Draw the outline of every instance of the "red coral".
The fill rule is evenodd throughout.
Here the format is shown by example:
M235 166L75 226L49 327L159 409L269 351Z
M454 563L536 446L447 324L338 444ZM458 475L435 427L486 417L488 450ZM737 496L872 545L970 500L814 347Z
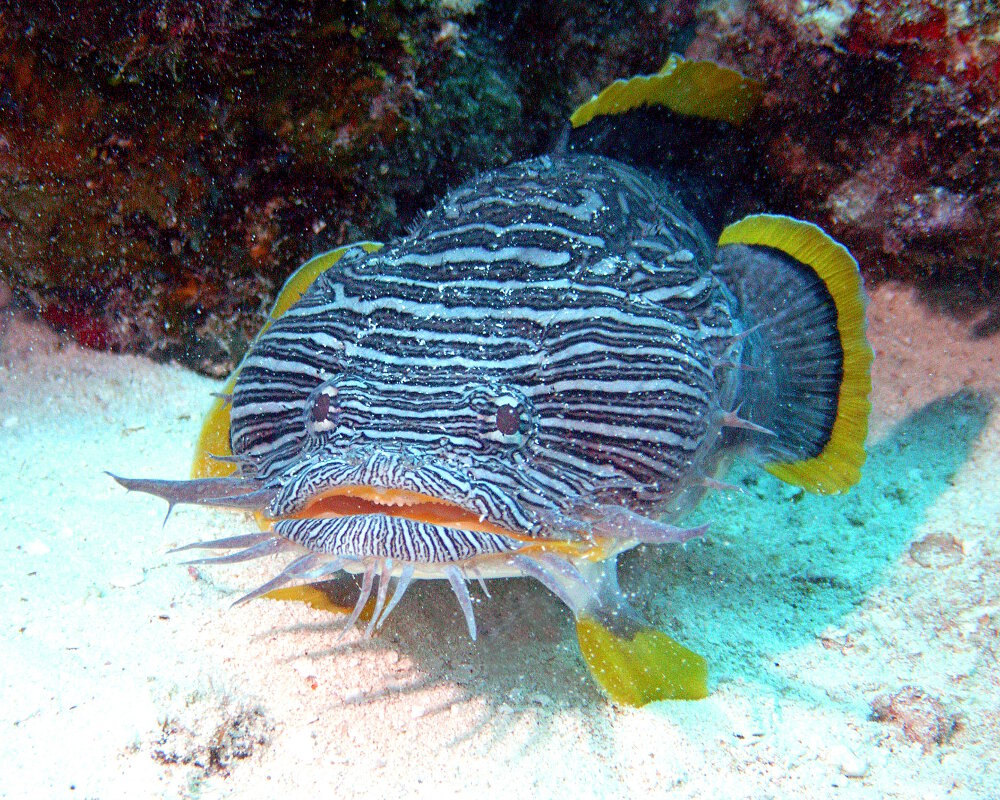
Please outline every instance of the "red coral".
M110 345L111 335L105 321L86 310L50 303L43 310L41 316L46 322L59 331L67 333L81 346L97 350L107 350Z
M894 0L862 0L851 22L848 46L851 51L867 55L877 50L889 50L900 47L913 46L927 47L929 43L942 41L948 33L948 15L945 8L932 0L913 0L901 3Z
M1000 278L996 267L1000 245L1000 208L997 179L1000 169L1000 11L994 3L957 0L845 0L804 7L793 0L729 0L703 13L698 33L686 54L733 64L765 81L768 91L756 131L767 166L767 180L760 185L762 205L822 222L852 250L870 278L890 276L971 286L984 302L993 304Z
M950 43L946 41L949 30L949 19L947 9L933 0L911 0L902 3L891 0L863 0L851 21L848 42L849 52L862 55L870 55L880 52L898 56L914 78L932 81L947 71Z
M831 191L825 204L835 231L849 231L857 257L875 260L880 253L900 258L920 247L938 246L960 236L967 241L980 241L986 235L987 225L972 196L935 183L925 167L926 162L935 160L937 156L923 137L913 132L878 154Z
M995 32L995 20L986 15L969 20L958 5L940 0L862 0L850 22L847 43L850 53L865 56L881 54L897 57L914 79L932 83L945 76L959 85L972 89L979 100L987 103L996 99L996 82L1000 76L1000 46L990 38Z

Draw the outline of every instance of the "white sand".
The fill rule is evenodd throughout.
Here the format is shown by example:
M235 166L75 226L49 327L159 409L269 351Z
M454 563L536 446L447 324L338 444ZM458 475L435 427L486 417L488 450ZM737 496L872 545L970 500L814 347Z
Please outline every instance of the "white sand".
M241 515L180 508L161 529L165 503L120 489L101 470L133 476L183 477L213 381L130 357L81 351L19 322L4 322L0 370L0 621L0 795L13 798L274 797L551 797L802 798L983 798L1000 795L1000 697L998 667L1000 612L1000 338L970 341L966 326L921 308L908 290L888 286L875 293L871 307L871 335L877 351L871 456L861 484L844 498L809 498L748 467L734 471L746 493L714 497L696 513L713 524L705 541L626 556L621 577L656 624L710 658L712 694L706 701L655 704L640 710L611 706L592 685L578 654L570 615L544 588L525 580L493 581L493 600L477 604L480 640L470 643L450 589L426 582L412 589L378 638L365 643L354 630L338 644L339 618L296 604L260 601L230 611L231 601L275 572L275 563L189 570L169 547L252 529Z

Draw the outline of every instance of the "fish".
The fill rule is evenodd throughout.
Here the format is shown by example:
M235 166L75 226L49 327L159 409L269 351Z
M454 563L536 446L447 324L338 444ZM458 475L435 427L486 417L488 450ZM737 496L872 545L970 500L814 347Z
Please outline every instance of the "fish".
M415 579L448 580L472 639L476 638L475 583L488 596L485 580L527 576L541 582L573 613L582 659L610 701L638 707L657 700L704 698L708 693L708 661L655 627L629 602L617 579L617 556L640 545L682 544L704 535L707 526L684 527L682 521L737 457L749 459L780 479L820 495L844 492L858 481L865 458L872 352L865 333L865 294L857 263L846 248L809 221L758 213L728 224L711 238L669 178L599 153L567 148L478 175L448 193L405 234L389 243L352 243L310 259L289 278L266 322L205 418L190 480L113 477L126 488L182 503L251 511L261 530L179 548L228 551L193 563L233 563L279 554L292 557L280 573L236 602L268 597L315 600L324 581L361 576L356 601L343 605L347 631L362 619L365 637L376 634ZM573 113L573 129L649 108L741 127L760 101L760 85L729 68L673 56L658 73L613 83Z

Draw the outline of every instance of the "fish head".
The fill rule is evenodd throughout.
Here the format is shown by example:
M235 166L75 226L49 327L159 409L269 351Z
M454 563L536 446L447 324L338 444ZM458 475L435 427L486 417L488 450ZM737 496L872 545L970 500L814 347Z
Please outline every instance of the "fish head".
M691 405L690 387L680 386L686 397L647 364L632 386L622 364L593 359L593 348L569 333L579 327L574 319L519 319L508 313L447 315L439 309L460 306L463 297L434 291L422 317L393 295L347 296L333 275L323 275L311 292L261 336L243 363L232 394L230 442L234 456L274 493L264 513L273 520L379 515L510 537L522 542L566 540L593 542L590 529L605 507L631 506L648 495L663 496L671 470L683 471L688 456L660 425L655 409ZM604 393L588 392L588 376L605 384ZM594 365L582 372L575 365L589 356ZM504 300L516 308L517 297Z
M249 354L233 389L231 415L231 452L255 479L275 490L265 514L273 519L382 514L525 538L549 538L568 533L555 527L563 514L593 487L580 476L558 470L552 458L550 439L563 440L536 405L548 407L542 365L545 359L535 343L511 350L504 361L517 361L517 370L499 370L457 354L454 341L484 335L480 330L454 330L450 341L426 339L418 354L405 349L371 348L357 340L314 336L305 370L277 345L288 338L288 329L303 329L302 314L274 325Z

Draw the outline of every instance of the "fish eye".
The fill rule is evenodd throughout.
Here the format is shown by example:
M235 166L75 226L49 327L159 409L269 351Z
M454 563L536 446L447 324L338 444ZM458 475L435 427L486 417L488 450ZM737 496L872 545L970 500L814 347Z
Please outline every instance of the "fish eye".
M307 426L311 432L316 433L332 430L337 427L341 408L335 404L337 389L331 386L327 386L314 395L306 413L306 420Z
M505 436L512 436L518 433L520 429L522 420L522 410L519 405L504 402L497 407L495 420L497 432Z
M325 394L319 394L315 399L314 403L311 410L311 417L314 422L321 422L327 420L330 409L330 397Z
M487 427L485 438L508 445L523 445L531 430L531 413L530 406L524 398L512 392L505 391L493 395L488 401L488 406L483 417Z

